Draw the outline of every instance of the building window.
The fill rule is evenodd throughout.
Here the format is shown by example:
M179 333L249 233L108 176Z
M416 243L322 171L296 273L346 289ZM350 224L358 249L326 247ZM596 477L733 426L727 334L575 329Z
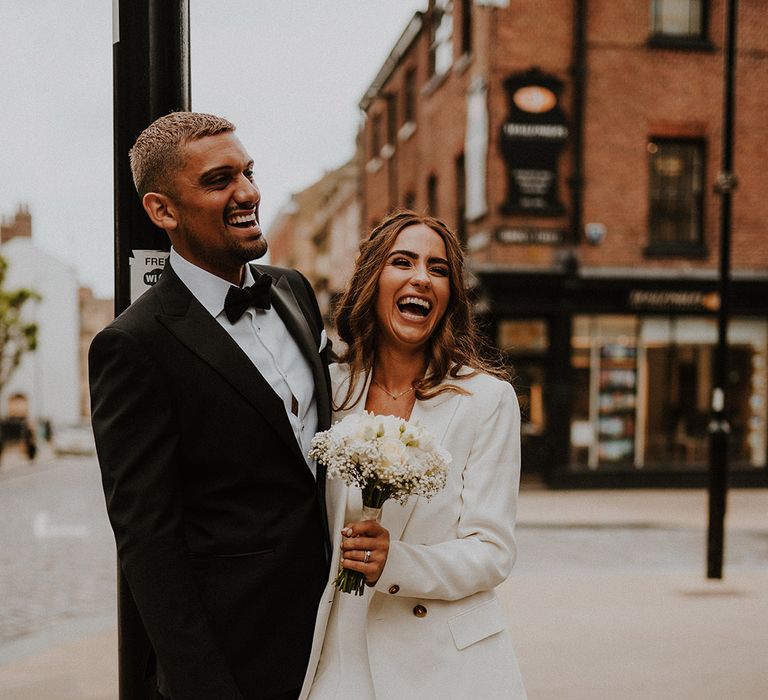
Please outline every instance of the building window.
M453 62L453 0L432 0L431 9L430 39L429 54L429 76L442 75L449 70Z
M528 473L544 473L549 470L550 460L547 437L548 425L545 398L547 394L548 356L550 349L548 322L541 318L525 318L521 319L499 319L496 341L514 375L514 383L521 411L521 445L523 470Z
M414 193L409 191L410 192L406 192L403 198L403 209L414 210L415 206L415 197Z
M387 143L393 146L395 145L397 138L397 103L396 94L392 93L388 93L386 96L387 114Z
M400 114L401 121L398 133L398 138L402 141L407 141L416 130L416 68L411 68L406 71L404 78L402 96L402 108Z
M693 140L669 140L655 139L648 144L649 160L649 245L645 252L652 254L703 254L704 156L704 142Z
M371 158L375 158L378 157L382 146L382 117L381 113L373 114L371 125Z
M404 78L403 97L403 123L414 122L416 115L416 72L415 68L410 68L406 73Z
M662 47L670 47L711 49L713 45L706 39L706 16L707 5L706 0L651 0L651 31L650 44Z
M427 199L428 215L435 217L438 215L437 196L438 181L436 176L434 174L429 176L427 183Z
M461 40L462 54L466 55L471 53L472 49L472 0L461 0Z
M462 245L465 246L467 241L466 218L466 183L465 160L463 153L456 158L455 165L456 195L456 210L457 214L456 229L457 234Z
M702 0L652 0L652 30L654 34L672 36L701 37L703 28L702 5Z

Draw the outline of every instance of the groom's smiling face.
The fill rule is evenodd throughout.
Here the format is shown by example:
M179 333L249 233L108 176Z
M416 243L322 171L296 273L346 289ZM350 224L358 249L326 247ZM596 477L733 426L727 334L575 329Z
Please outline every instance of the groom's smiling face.
M238 275L244 263L263 256L268 248L260 226L258 212L261 194L253 179L253 160L233 132L226 132L190 141L184 147L184 164L175 177L168 207L175 220L175 225L168 232L175 248L184 258L218 276L239 284L239 279L233 280L233 275Z

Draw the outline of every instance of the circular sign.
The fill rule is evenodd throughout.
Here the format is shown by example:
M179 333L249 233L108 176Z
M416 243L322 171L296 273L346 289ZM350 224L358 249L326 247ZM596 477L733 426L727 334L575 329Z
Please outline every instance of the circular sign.
M529 85L516 90L513 96L514 103L520 110L531 113L543 113L552 109L557 104L557 97L552 91L544 87L535 85Z

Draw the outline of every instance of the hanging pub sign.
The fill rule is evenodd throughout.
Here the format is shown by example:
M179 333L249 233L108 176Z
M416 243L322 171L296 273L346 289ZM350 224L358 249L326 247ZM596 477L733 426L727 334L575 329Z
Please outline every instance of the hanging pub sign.
M509 104L509 113L501 129L500 148L506 165L507 185L507 198L502 207L502 213L553 216L561 214L565 211L558 194L557 162L568 136L564 113L560 107L560 95L564 86L559 79L533 68L526 72L509 76L504 82Z

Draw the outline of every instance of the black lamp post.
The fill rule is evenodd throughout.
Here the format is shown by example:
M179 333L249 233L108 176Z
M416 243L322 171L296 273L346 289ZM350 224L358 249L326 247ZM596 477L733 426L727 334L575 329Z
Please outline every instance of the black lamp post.
M727 4L724 79L724 102L722 156L722 167L715 183L715 191L721 198L720 221L720 244L718 334L713 373L712 416L709 426L710 438L709 463L709 518L707 556L707 578L721 579L723 566L724 532L728 474L728 447L730 427L725 410L728 350L727 328L730 311L730 253L732 193L737 183L733 170L734 86L735 50L737 18L737 0L728 0Z
M170 243L165 234L151 224L143 209L132 182L128 152L140 132L158 117L172 111L190 110L189 25L189 0L115 0L113 21L114 189L115 243L115 313L120 314L132 302L130 264L135 251L169 251ZM118 577L119 700L154 700L159 698L153 673L147 673L153 662L150 644L127 583L118 565Z

